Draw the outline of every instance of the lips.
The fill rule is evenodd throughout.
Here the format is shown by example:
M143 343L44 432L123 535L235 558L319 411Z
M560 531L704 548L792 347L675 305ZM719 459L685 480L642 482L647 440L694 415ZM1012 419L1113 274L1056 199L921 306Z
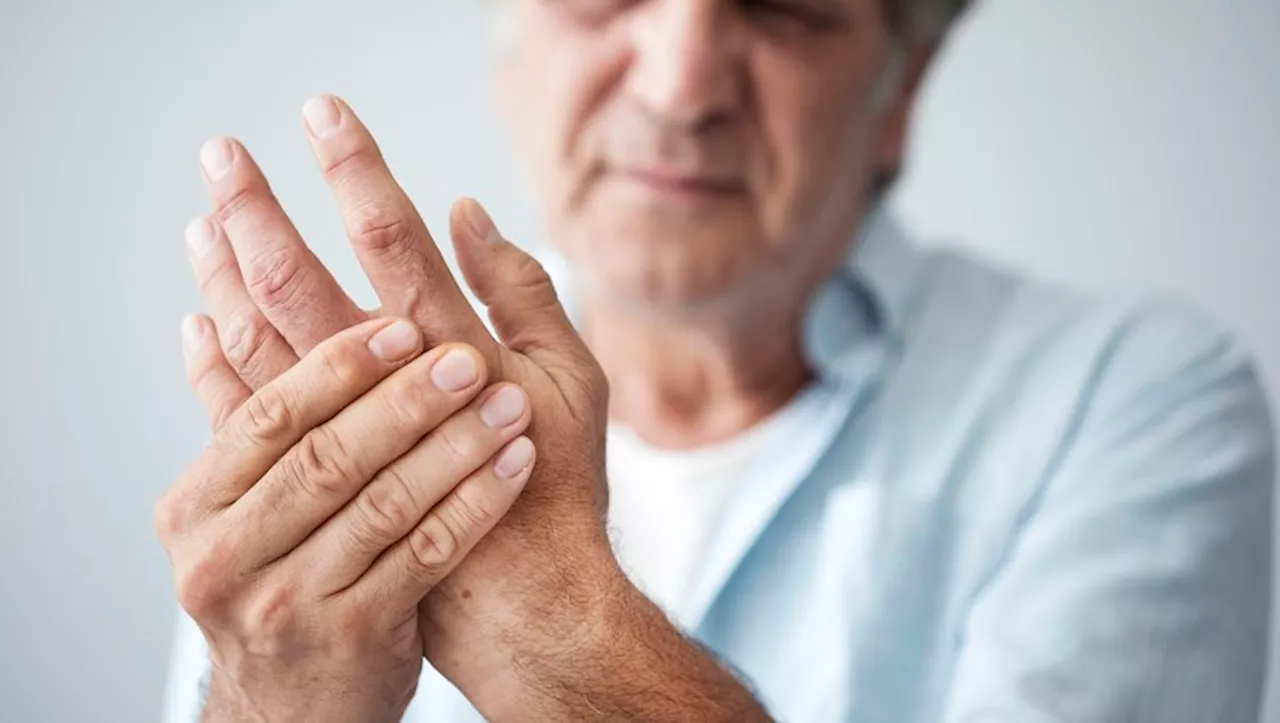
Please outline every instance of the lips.
M724 196L744 193L746 189L745 179L738 177L686 171L660 167L633 166L614 169L614 173L627 180L660 192L687 195Z

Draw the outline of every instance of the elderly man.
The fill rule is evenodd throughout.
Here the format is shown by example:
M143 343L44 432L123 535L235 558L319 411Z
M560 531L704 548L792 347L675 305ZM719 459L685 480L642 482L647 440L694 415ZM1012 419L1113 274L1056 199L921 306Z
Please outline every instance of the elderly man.
M545 268L504 238L477 202L459 202L449 228L462 276L491 319L486 327L465 299L428 232L350 107L327 95L305 105L307 134L382 308L360 311L307 249L244 147L222 138L200 153L215 212L187 229L192 260L210 312L183 325L189 375L216 431L213 441L157 506L157 527L175 565L179 599L189 616L173 672L168 720L445 721L666 720L1195 722L1256 720L1267 652L1273 438L1260 386L1241 347L1202 316L1174 304L1084 300L957 257L915 249L877 203L901 164L914 94L934 52L965 3L955 0L510 0L493 8L503 29L498 95L541 200L559 302Z

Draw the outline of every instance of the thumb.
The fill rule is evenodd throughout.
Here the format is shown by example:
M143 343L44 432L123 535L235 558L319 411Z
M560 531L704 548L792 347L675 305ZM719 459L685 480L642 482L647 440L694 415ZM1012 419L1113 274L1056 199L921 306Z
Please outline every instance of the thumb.
M541 365L565 361L561 355L568 354L578 359L589 354L562 306L550 278L540 263L501 235L491 218L477 201L467 198L455 203L450 216L450 230L459 267L466 282L481 303L487 307L492 324L502 343L511 350L527 355Z

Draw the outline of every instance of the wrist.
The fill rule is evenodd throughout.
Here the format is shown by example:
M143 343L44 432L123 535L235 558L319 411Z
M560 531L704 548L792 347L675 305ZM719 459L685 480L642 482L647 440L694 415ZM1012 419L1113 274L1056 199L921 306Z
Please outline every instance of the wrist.
M570 562L546 564L525 575L514 569L499 590L467 599L466 588L451 590L430 618L433 629L425 636L430 661L464 693L486 719L498 721L599 719L648 720L766 721L769 716L731 672L722 668L712 655L684 637L657 607L632 585L606 547L570 546L556 548L583 551Z
M543 669L562 669L568 667L571 661L584 661L603 655L606 649L616 645L634 615L633 611L641 603L650 604L631 582L610 552L607 557L579 563L578 569L560 576L563 584L555 596L540 602L530 599L516 617L506 636L507 647L517 662L527 662L526 671L533 673Z
M612 688L638 660L636 653L644 653L636 625L645 625L642 613L653 606L631 583L614 562L610 570L575 594L564 596L556 609L543 608L541 620L518 627L510 629L503 646L508 654L507 681L484 692L484 698L475 700L490 720L515 721L526 719L532 710L545 719L573 719L581 716L580 703L602 688ZM667 624L664 616L654 608L661 624Z
M559 678L576 675L577 670L607 656L610 640L617 641L618 629L634 599L645 600L617 564L602 528L598 534L587 532L573 544L557 544L555 549L576 551L572 559L556 554L541 556L546 562L533 568L510 568L498 580L491 577L476 586L457 573L429 596L424 606L424 640L429 661L470 699L488 720L526 720L533 710L554 713ZM481 562L513 559L508 544L527 544L495 534L481 551Z
M698 720L739 723L771 720L745 687L709 653L685 637L620 571L613 592L597 597L594 604L575 624L558 628L558 636L523 636L512 649L508 665L513 677L472 700L488 719L494 721L602 719L619 720Z
M211 673L201 713L201 723L225 723L250 721L275 722L299 721L327 723L393 723L400 720L412 697L412 692L398 705L384 705L382 701L373 706L356 704L357 696L345 695L338 691L336 696L306 695L295 699L287 693L289 685L282 685L272 691L269 680L258 678L251 687L241 686L227 674L215 666Z

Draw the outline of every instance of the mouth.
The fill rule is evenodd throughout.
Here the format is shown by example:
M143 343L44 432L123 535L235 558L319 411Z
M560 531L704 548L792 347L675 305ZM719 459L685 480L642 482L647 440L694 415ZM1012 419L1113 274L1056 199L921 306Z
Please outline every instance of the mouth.
M613 176L653 194L690 200L710 200L731 198L745 194L747 190L745 179L726 176L685 172L672 169L653 167L627 167L614 169Z

